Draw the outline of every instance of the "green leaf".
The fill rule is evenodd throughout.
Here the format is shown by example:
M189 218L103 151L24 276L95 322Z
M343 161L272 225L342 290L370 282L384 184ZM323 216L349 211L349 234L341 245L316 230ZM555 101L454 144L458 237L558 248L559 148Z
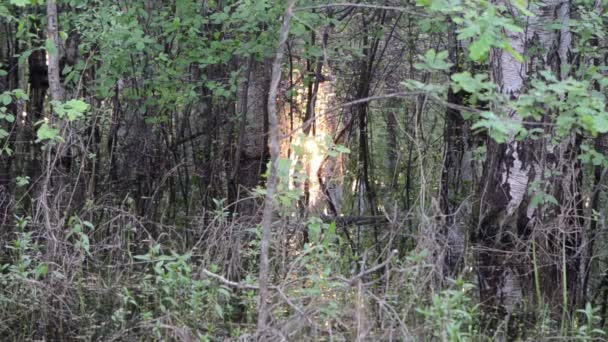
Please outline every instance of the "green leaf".
M17 89L13 90L13 95L14 95L16 99L26 100L26 102L29 98L27 94L26 94L24 90L20 89Z
M485 31L479 38L479 39L472 43L469 48L469 55L472 60L478 62L482 62L486 60L488 56L492 46L494 42L494 38L490 32L491 31Z
M60 133L59 129L52 127L48 124L44 123L38 128L37 133L37 138L36 142L40 142L48 140L64 140L60 137L59 133Z
M534 15L528 8L528 2L525 0L514 0L512 2L522 15L527 16L534 16Z
M452 64L445 61L448 56L448 51L442 51L438 53L433 49L431 49L426 52L424 56L420 57L425 61L422 63L417 63L414 65L417 69L422 70L427 70L431 71L436 70L447 70Z
M10 3L17 6L22 7L23 7L30 4L30 0L10 0Z
M139 260L146 261L151 261L151 259L150 255L146 254L147 255L136 255L132 258Z
M11 114L8 114L4 115L4 118L7 122L12 123L15 121L15 116Z
M89 105L86 103L80 100L71 100L67 102L66 102L64 106L69 107L69 108L82 113L88 110L89 109Z
M472 126L472 129L486 129L490 137L499 143L504 143L508 140L510 136L516 136L526 132L526 131L522 124L508 117L502 117L488 111L480 112L481 119Z
M40 279L44 277L48 274L49 268L47 263L42 263L38 265L35 272L37 280L38 279Z
M218 316L218 317L223 318L224 314L223 308L219 305L220 304L215 303L214 308L215 311Z
M529 205L531 209L536 209L542 204L543 204L544 193L540 192L538 192L534 194Z
M522 33L525 31L520 27L518 26L507 22L503 24L504 28L509 31L516 33Z
M9 94L5 93L1 95L0 96L0 101L4 106L8 105L12 102L12 98Z
M213 22L215 24L221 24L229 18L229 16L227 13L223 12L217 12L219 13L212 14L210 18Z
M598 115L593 117L593 125L595 129L598 133L604 133L608 132L608 118L604 115Z
M534 194L531 200L530 205L531 208L534 209L538 208L538 206L546 203L550 203L555 205L559 205L559 203L555 197L551 195L541 191L539 191Z
M458 36L456 37L460 40L462 40L474 37L479 34L479 26L471 24L470 25L460 30Z
M23 187L29 184L30 177L28 176L20 176L16 177L16 185L19 187Z
M335 150L340 153L349 154L351 153L351 150L348 148L344 146L340 145L335 145Z
M61 118L67 117L69 121L74 121L82 117L85 112L89 110L90 106L83 101L74 99L63 103L64 104L54 101L52 103L53 107L57 115Z
M523 56L518 52L507 42L505 42L503 46L504 49L512 55L515 59L521 63L524 62Z
M1 5L0 6L0 17L11 18L12 18L11 12L5 6Z
M556 204L554 205L559 205L559 203L555 197L549 194L545 194L545 201L549 203Z

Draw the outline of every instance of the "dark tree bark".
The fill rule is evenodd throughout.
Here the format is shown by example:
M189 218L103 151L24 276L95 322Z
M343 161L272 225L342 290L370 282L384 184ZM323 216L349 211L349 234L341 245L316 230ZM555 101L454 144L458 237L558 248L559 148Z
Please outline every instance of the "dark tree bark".
M478 193L479 205L475 210L477 229L473 237L476 244L476 252L480 298L494 325L503 319L507 320L507 338L517 338L517 322L522 322L524 313L521 309L525 302L543 302L549 304L557 315L570 309L577 292L578 263L574 255L578 245L578 223L571 219L576 215L563 201L574 199L578 191L577 176L578 172L572 146L576 145L575 138L564 139L563 143L552 147L551 141L517 141L512 133L507 142L500 145L489 138L487 145L487 154L483 169L483 174ZM547 23L556 20L565 21L569 12L564 10L568 3L549 3L532 8L537 16L528 20L524 33L505 32L514 50L524 56L532 46L543 52L524 63L505 50L493 50L491 64L494 80L503 94L514 100L523 92L535 69L541 69L550 66L555 68L566 62L570 41L568 32L563 30L558 34L547 29ZM536 209L530 206L533 194L529 190L533 183L551 184L546 190L561 202L561 206L544 205ZM560 177L546 178L543 170L556 169L563 171ZM507 109L512 120L521 122L521 118L515 110ZM551 113L547 112L543 122L549 122ZM557 285L548 287L543 285L549 282ZM534 246L542 246L543 254ZM544 267L531 267L535 263L540 264ZM556 60L561 63L552 64Z
M12 182L13 178L12 169L14 160L15 142L17 132L18 124L22 117L19 109L24 107L22 103L16 103L14 100L7 108L7 113L12 114L16 120L12 123L5 120L0 121L0 128L9 134L3 141L0 141L0 227L11 227L13 218L12 208L13 204L13 191ZM0 47L0 60L6 66L2 69L7 73L0 78L0 93L9 92L17 88L19 81L19 67L16 55L19 51L18 41L15 36L15 25L10 23L2 24L1 37L3 43ZM4 233L9 233L10 229L6 229L0 232L0 241L4 241L3 236Z
M441 183L441 208L444 221L444 236L447 249L444 274L453 278L460 270L463 265L466 232L465 228L469 222L466 218L470 217L471 207L470 201L467 199L472 181L472 168L471 164L472 150L469 138L469 125L464 119L460 110L448 108L446 114L444 136L445 145L444 162ZM448 25L448 46L449 58L451 65L449 76L462 71L459 43L456 38L456 24L450 21ZM447 95L448 103L461 106L465 104L466 94L462 91L457 93L450 88Z
M239 199L239 191L241 184L240 176L241 164L241 160L243 159L244 139L245 131L247 123L247 117L249 105L248 100L249 86L255 61L253 56L249 56L244 76L245 81L242 86L240 97L238 115L239 113L238 125L236 131L236 145L232 160L232 167L229 174L228 187L228 202L233 203ZM242 206L238 203L231 207L234 212L239 212L239 207Z

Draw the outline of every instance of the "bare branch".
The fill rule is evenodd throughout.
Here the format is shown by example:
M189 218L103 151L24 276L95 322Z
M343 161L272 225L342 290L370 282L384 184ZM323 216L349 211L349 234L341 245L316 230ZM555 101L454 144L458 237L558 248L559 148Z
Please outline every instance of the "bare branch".
M354 276L347 280L345 281L351 286L352 286L360 279L384 267L390 263L393 257L397 254L397 250L393 250L390 254L385 261L369 269L361 271L360 273Z
M220 275L214 273L206 269L202 269L201 272L205 275L209 277L217 280L227 286L240 289L257 290L259 290L259 287L254 285L240 283L232 281L229 280Z

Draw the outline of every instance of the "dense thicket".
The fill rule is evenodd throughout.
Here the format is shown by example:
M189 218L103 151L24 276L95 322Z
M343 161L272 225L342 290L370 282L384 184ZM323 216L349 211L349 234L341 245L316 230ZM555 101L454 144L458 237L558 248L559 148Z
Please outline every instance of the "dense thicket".
M397 0L338 2L303 0L3 0L0 7L0 339L64 341L231 340L483 341L602 340L606 338L608 307L608 269L605 179L608 149L607 74L608 70L607 9L603 0Z

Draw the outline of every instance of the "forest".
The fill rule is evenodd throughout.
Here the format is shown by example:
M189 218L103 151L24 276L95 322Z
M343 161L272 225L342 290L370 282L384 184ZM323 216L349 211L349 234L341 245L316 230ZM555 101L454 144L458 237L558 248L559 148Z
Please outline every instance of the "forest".
M323 0L0 0L0 341L608 341L608 1L602 0Z

